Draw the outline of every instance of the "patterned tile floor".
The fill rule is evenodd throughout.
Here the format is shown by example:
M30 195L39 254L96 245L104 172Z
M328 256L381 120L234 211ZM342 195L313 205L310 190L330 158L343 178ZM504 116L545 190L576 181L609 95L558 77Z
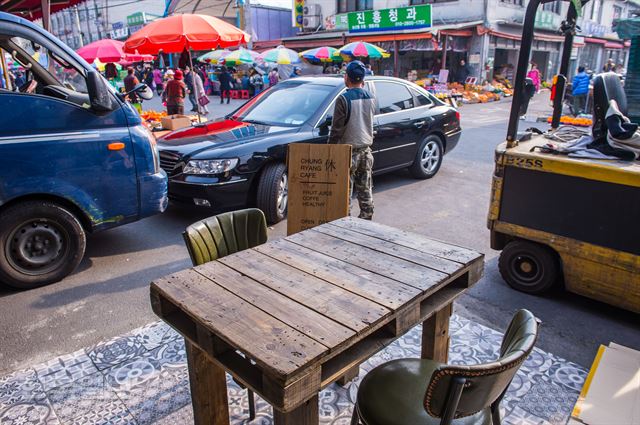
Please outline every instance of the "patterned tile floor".
M193 423L183 338L162 322L155 322L127 334L30 368L0 378L0 424L84 424L156 424L179 425ZM502 404L504 424L535 425L565 424L588 371L577 365L536 349L523 365L512 383ZM419 357L421 330L417 327L362 365L359 377L344 388L334 384L320 394L321 424L348 425L358 384L367 371L380 364L395 358ZM502 335L498 332L455 315L451 322L450 364L471 364L489 361L496 358ZM245 391L228 378L230 412L233 424L248 424L248 402ZM257 417L251 424L272 424L271 407L259 398L256 403Z

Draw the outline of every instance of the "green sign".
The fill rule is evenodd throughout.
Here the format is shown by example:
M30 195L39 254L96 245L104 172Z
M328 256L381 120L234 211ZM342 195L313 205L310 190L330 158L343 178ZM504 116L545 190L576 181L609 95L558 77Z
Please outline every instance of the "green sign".
M127 22L128 26L132 26L144 24L145 22L145 13L143 12L137 12L133 14L128 16L127 17Z
M432 26L432 12L431 5L419 5L415 6L387 9L352 12L348 13L348 28L350 32L380 31L404 29L427 28Z

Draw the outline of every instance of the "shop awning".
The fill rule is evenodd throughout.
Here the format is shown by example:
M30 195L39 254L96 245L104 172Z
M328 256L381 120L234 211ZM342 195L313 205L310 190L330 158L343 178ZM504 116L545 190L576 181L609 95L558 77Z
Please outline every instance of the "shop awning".
M606 49L623 49L624 47L625 46L621 43L608 41L608 42L605 43L604 46Z
M538 32L534 32L534 39L541 41L562 42L564 41L564 37L556 35L547 34ZM507 39L521 41L521 34L515 34L498 31L494 30L490 30L489 33L494 36L503 38Z
M317 38L311 39L283 39L282 44L288 48L297 49L310 48L322 46L339 47L346 44L342 37L326 38L321 39Z
M468 37L472 37L474 32L470 29L451 29L449 30L442 30L439 32L443 35L451 36Z
M348 36L348 41L363 41L371 43L379 42L392 41L414 40L419 39L431 39L433 35L429 32L424 32L422 33L393 34L384 34L364 36L358 36L356 35Z
M0 0L0 11L11 13L32 21L38 19L42 18L42 0ZM54 13L71 6L75 5L84 1L85 0L47 0L50 6L50 13Z
M589 37L585 37L584 39L586 43L601 44L606 44L607 42L606 40L602 39L595 38Z

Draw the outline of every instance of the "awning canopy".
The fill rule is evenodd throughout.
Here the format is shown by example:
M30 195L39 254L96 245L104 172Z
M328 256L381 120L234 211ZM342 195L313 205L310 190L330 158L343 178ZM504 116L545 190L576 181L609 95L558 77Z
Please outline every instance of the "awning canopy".
M43 0L0 0L0 11L11 13L32 21L43 17L43 12L42 14ZM82 2L84 0L45 0L44 3L49 5L50 9L50 13L54 13L66 8Z

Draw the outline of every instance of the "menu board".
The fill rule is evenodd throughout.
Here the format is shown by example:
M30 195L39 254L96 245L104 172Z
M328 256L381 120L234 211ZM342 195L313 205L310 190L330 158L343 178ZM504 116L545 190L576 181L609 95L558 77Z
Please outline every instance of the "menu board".
M333 144L309 144L295 143L288 145L288 207L287 230L288 235L331 221L347 216L349 207L349 181L351 161L351 145Z

